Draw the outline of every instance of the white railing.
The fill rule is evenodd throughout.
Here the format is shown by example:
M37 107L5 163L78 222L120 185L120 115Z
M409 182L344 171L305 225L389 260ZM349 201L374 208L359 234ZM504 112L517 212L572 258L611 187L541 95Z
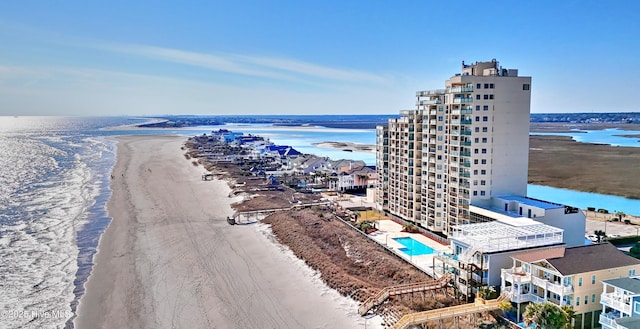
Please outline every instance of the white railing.
M602 326L603 329L626 329L626 327L621 326L616 323L615 319L619 317L613 317L608 314L600 314L599 318L599 322Z
M564 295L573 293L573 286L571 285L563 285L559 283L554 283L548 282L547 287L548 290L554 293Z
M506 281L514 283L530 283L532 278L530 274L516 270L515 271L511 269L502 269L502 276L504 279Z
M543 302L545 298L530 293L522 294L512 293L510 297L510 300L515 303L533 302L538 303Z
M631 305L626 303L622 299L622 297L613 293L605 293L601 295L601 304L608 306L623 313L631 314Z

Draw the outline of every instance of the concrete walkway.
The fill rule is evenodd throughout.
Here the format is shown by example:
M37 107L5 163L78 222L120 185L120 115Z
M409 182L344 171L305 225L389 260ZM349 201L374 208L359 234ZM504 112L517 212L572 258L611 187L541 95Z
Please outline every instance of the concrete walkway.
M401 232L403 226L391 220L380 220L375 223L378 231L368 235L369 237L381 244L386 246L397 255L419 268L433 277L435 277L433 271L433 254L411 256L400 250L400 248L404 248L406 247L393 239L396 238L409 237L433 249L435 254L439 251L446 251L451 252L449 245L443 245L418 233L413 233Z

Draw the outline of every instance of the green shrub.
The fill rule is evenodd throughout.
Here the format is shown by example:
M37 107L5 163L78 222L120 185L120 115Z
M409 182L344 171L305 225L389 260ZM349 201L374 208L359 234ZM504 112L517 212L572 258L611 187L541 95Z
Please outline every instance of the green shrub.
M640 241L640 236L625 236L621 237L613 238L609 238L606 240L616 246L625 245L631 244Z
M636 243L631 249L630 247L629 255L635 258L640 258L640 243Z

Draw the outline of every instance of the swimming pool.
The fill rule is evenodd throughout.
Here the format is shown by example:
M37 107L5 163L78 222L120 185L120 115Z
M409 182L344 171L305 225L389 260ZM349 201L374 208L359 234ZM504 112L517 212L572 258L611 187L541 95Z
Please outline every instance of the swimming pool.
M415 256L433 254L435 250L410 237L402 237L400 238L392 238L396 241L404 246L406 246L402 248L398 249L409 256Z

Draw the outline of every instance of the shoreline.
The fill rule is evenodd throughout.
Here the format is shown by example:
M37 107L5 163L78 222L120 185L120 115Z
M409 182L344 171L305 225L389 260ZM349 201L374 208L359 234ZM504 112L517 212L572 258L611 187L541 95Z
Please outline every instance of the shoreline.
M307 266L296 261L259 225L228 226L225 218L233 212L230 204L238 199L227 197L231 190L225 180L202 181L200 176L203 168L186 161L180 146L186 140L177 136L118 136L117 160L113 170L112 193L107 208L112 220L100 238L91 274L85 284L85 293L80 300L74 324L78 328L143 327L360 327L367 321L357 314L357 304L318 281L316 274L300 269Z

